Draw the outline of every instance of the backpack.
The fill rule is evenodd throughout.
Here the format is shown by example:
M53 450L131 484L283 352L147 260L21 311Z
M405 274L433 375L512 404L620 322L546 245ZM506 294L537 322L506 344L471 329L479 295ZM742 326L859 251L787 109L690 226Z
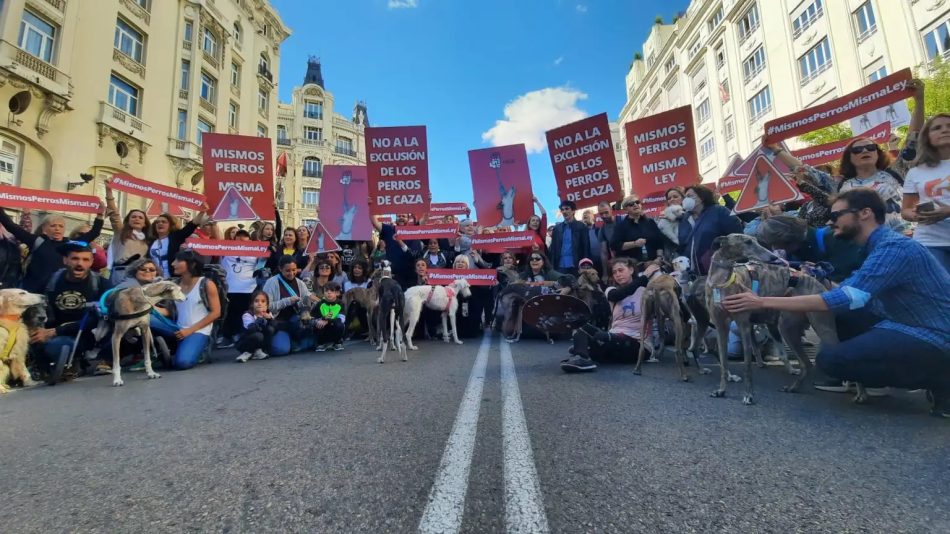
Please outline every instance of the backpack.
M52 275L46 287L46 293L52 293L54 290L57 283L64 275L66 270L65 268L61 268ZM100 276L96 273L90 270L89 275L91 278L90 286L94 293L99 294Z
M204 278L199 289L201 300L206 309L210 310L210 303L207 291L207 283L214 283L217 289L220 308L220 318L214 323L218 323L226 317L228 310L229 302L226 270L219 264L208 264L203 267L202 275Z

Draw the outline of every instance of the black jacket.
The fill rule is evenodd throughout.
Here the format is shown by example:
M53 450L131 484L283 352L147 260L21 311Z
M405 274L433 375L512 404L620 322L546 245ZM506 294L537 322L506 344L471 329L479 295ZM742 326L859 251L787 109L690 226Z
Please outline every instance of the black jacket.
M560 266L561 256L561 249L565 227L570 224L572 239L572 264L569 268L575 269L580 260L584 258L588 258L592 259L589 238L589 229L583 222L575 220L558 223L553 230L551 243L549 249L549 257L551 268L556 270L568 268Z
M662 250L664 245L664 237L655 221L642 215L636 223L628 217L624 217L616 223L610 245L617 257L630 257L639 261L643 261L656 258L658 250ZM642 247L638 247L622 251L623 243L631 241L635 241L642 238L646 239L647 257L643 258Z

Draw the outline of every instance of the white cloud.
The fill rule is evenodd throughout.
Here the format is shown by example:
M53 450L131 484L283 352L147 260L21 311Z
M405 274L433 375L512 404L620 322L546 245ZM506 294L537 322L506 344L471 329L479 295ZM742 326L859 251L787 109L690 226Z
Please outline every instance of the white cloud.
M418 0L388 0L387 6L389 9L412 8L418 7Z
M576 10L581 13L586 13L588 10L588 6L585 4L577 4L576 6ZM394 0L390 0L391 2Z
M553 63L555 65L553 66L558 66L563 62L564 58L563 56L559 56L559 57L555 59Z
M529 154L541 152L547 147L545 131L585 118L588 114L577 107L578 101L587 99L588 95L580 91L566 87L554 87L532 91L518 97L507 104L504 109L505 120L497 120L492 128L482 134L482 140L497 146L524 143Z

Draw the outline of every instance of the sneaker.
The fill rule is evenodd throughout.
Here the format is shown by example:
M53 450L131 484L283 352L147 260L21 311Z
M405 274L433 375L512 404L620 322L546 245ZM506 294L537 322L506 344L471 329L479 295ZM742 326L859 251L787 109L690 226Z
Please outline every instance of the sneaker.
M319 345L315 348L316 353L317 352L324 352L327 350L328 346L329 345L323 344Z
M590 359L579 356L575 356L560 364L563 371L570 373L583 372L590 372L596 370L597 365Z
M850 391L854 391L856 389L852 383L838 380L828 380L821 382L815 382L814 388L821 391L840 393L846 393Z
M234 341L224 336L219 336L215 341L215 348L230 348L234 346Z
M338 342L332 346L332 349L335 351L340 351L344 350L344 348L343 344Z
M261 360L266 359L270 356L261 349L256 349L252 357L252 359L257 360Z
M934 416L950 419L950 394L938 394L931 390L927 390L926 394L928 402L930 402L931 406L930 414Z
M112 373L111 365L108 362L100 360L96 365L94 374L97 376L103 375L107 375Z
M140 372L144 371L145 367L144 358L134 363L127 368L127 372Z
M252 356L252 354L248 352L242 352L236 359L235 361L242 363L246 363Z

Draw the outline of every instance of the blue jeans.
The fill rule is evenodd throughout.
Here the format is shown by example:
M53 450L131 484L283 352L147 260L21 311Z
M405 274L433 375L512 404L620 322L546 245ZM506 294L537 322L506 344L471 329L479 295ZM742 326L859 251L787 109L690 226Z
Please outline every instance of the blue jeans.
M941 392L950 391L950 354L933 345L898 331L880 328L873 328L835 345L822 345L816 363L820 370L835 379L858 382L868 387L893 387L911 389L923 388Z
M47 341L43 346L44 353L47 358L47 361L52 362L57 361L61 352L63 347L67 347L71 350L75 337L71 336L55 336Z
M198 362L201 355L210 341L210 336L198 333L194 333L180 341L173 359L173 367L178 370L185 370L194 367Z
M950 247L945 246L943 247L926 247L931 253L946 270L950 274Z
M150 329L154 335L158 335L164 337L174 337L174 334L182 328L166 317L153 310L150 316Z
M300 350L301 339L303 336L304 330L301 325L299 315L294 315L286 320L274 321L273 325L275 332L271 340L271 344L269 354L272 356L282 356L290 354L294 350ZM308 336L311 338L311 347L312 345L312 336Z

